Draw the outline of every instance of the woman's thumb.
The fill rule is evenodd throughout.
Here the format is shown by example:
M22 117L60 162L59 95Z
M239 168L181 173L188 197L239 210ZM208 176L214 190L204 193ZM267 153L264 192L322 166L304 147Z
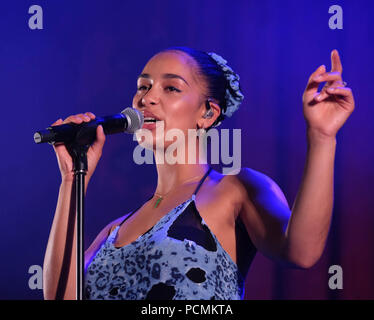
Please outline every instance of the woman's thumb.
M92 148L94 151L98 151L102 149L105 142L106 137L105 136L103 128L101 125L99 125L96 130L96 139L94 143L92 144Z

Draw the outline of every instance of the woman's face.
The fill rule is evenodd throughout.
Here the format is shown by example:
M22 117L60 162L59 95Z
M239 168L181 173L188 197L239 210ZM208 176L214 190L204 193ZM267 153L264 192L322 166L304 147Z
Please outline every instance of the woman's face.
M145 118L145 122L142 128L149 130L152 134L152 141L148 141L144 146L148 148L155 148L156 141L160 139L164 140L164 145L165 149L173 141L166 141L160 136L162 125L164 129L164 135L172 129L180 129L187 138L188 129L195 129L201 119L205 109L205 89L203 84L196 75L196 62L186 54L182 52L169 51L160 53L150 59L142 71L137 81L137 91L133 99L133 107L143 112ZM149 117L158 119L155 122L149 119ZM143 130L139 130L138 134L142 134Z

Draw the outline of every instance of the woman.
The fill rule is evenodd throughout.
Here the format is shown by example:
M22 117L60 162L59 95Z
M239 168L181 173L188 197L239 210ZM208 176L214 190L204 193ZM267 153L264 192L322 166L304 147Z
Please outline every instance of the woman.
M354 110L353 92L342 81L342 68L338 52L334 49L331 54L332 68L328 73L322 64L310 77L303 98L303 110L307 125L308 148L305 169L300 188L291 211L281 189L266 175L249 168L242 169L237 175L223 175L210 169L208 165L200 163L185 164L156 161L158 179L155 194L138 209L108 224L100 233L85 253L86 264L85 293L87 299L243 299L245 276L257 250L274 259L296 267L309 268L319 259L324 248L331 220L333 200L333 171L337 132ZM133 99L133 107L144 113L146 121L142 130L149 130L151 137L139 142L154 151L157 160L159 153L166 156L171 143L156 132L162 123L165 133L176 128L185 134L192 129L211 129L236 110L243 98L238 82L239 78L220 56L183 47L173 47L158 53L149 60L138 79L138 89ZM75 299L75 233L71 232L74 214L71 198L74 186L71 157L64 145L54 145L62 178L57 206L44 261L44 293L46 299ZM86 188L100 158L105 139L101 126L97 130L97 139L88 151L88 172L86 178ZM57 120L53 126L69 122L79 123L91 121L96 115L89 112ZM191 146L184 145L186 153L193 151ZM196 146L196 157L204 156ZM319 93L318 85L327 82ZM164 144L157 148L160 138Z

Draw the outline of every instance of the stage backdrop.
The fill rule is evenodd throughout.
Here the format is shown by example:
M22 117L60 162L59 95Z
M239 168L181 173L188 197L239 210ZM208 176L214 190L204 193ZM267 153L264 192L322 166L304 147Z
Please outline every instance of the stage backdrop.
M353 90L356 101L356 110L337 136L334 216L325 252L319 262L310 270L297 270L282 268L260 254L256 257L246 280L246 299L374 299L374 223L373 170L374 108L370 97L373 93L373 31L374 2L370 1L219 1L215 0L163 1L20 1L5 0L2 4L0 23L1 42L0 49L1 134L1 224L0 299L43 299L37 276L40 271L56 204L60 180L55 154L50 145L36 145L33 141L33 133L68 115L88 111L104 116L116 113L131 105L136 88L136 79L149 58L158 51L169 46L180 45L216 52L226 58L240 76L245 99L239 111L224 123L222 128L242 128L242 165L265 173L278 183L292 207L301 179L306 155L306 140L301 98L309 76L322 63L331 68L330 51L338 48L344 68L343 78ZM156 173L153 165L138 166L134 163L132 154L135 144L131 135L116 135L107 139L103 155L88 190L86 208L86 245L91 242L104 225L138 206L154 190ZM329 288L329 268L336 265L343 269L343 289ZM34 4L42 8L42 21L37 19ZM332 27L342 21L341 29Z

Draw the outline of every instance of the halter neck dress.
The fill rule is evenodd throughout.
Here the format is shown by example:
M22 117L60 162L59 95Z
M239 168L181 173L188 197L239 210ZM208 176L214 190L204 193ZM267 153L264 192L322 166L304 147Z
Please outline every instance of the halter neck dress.
M243 300L245 279L248 270L257 250L250 239L241 219L237 218L235 227L237 251L237 263L235 263L221 245L200 215L195 204L196 195L212 168L210 168L201 180L193 194L190 198L173 209L165 215L151 228L131 243L121 247L115 247L115 241L120 227L137 209L131 212L110 234L98 251L87 268L85 275L85 299L127 300Z

